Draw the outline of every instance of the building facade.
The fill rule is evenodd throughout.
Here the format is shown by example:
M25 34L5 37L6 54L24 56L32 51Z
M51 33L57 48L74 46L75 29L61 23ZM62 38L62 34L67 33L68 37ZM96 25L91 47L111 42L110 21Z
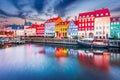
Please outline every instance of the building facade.
M78 19L78 36L82 38L94 38L94 25L95 15L94 11L92 11L90 12L80 13Z
M58 16L57 18L52 18L46 21L44 25L45 30L44 31L44 36L47 37L55 37L56 36L55 32L55 28L56 24L61 23L59 22L63 22L62 21L61 17Z
M110 37L115 38L120 38L120 17L111 17L110 32Z
M110 35L110 13L109 9L106 8L106 9L95 10L95 16L94 29L95 30L94 34L95 38L102 39L108 38Z
M36 27L36 35L39 36L44 36L44 24L40 24L40 25Z
M72 21L74 20L70 21L70 23L67 30L67 37L71 39L72 39L78 36L78 28L77 24L78 26L78 21Z
M67 31L70 21L66 21L62 22L59 22L61 23L57 24L55 29L56 33L56 38L67 38Z

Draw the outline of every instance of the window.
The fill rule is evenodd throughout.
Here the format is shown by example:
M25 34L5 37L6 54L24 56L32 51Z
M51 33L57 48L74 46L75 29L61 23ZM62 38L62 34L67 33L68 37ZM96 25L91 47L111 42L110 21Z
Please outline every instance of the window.
M113 18L113 22L114 21L117 19Z
M99 27L96 27L96 31L98 28Z
M103 16L103 13L100 15Z
M93 23L90 24L93 26Z
M113 22L111 22L111 25L113 25Z
M104 14L107 15L108 15L108 13Z
M93 17L93 15L90 16Z
M87 23L85 23L85 26L87 26Z
M81 27L81 24L78 25Z
M98 34L98 32L95 33Z
M99 16L99 14L95 15L98 16Z
M84 19L82 19L82 22L84 22Z
M102 34L102 32L99 32L99 34Z
M117 25L119 25L119 22L117 22Z
M84 23L82 23L82 26L84 26Z
M98 28L101 29L101 27Z
M119 20L120 22L120 17Z
M90 23L88 23L88 26L90 26Z
M81 19L79 19L79 22L81 22Z

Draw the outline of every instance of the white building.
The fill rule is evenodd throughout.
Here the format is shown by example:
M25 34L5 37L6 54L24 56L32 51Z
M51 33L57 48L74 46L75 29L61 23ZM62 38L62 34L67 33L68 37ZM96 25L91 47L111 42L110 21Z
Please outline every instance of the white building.
M94 31L94 35L95 37L100 39L101 38L108 38L110 35L110 11L107 9L103 9L99 10L95 10L95 20L94 27L95 25Z

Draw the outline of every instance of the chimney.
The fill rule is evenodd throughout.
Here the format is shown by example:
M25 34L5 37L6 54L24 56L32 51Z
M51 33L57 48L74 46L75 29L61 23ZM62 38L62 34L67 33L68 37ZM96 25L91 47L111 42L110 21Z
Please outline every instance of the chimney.
M78 20L76 15L75 17L75 21L77 21Z

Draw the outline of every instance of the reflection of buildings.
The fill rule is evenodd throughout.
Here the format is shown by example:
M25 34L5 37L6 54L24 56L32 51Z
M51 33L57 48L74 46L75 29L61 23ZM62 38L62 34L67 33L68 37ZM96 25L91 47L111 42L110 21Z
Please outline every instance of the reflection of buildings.
M68 55L74 57L72 56L77 57L78 51L79 50L69 49L68 50Z
M104 53L100 55L94 54L93 56L85 54L86 53L80 53L82 52L78 53L78 60L87 67L91 67L100 69L104 70L108 70L109 68L109 59L110 57L108 53L104 52Z
M55 57L59 58L62 57L67 57L68 56L67 49L63 48L56 48L55 53Z
M118 48L111 48L109 49L110 55L110 62L113 66L114 65L120 66L120 49Z
M44 46L39 46L39 52L40 54L44 54L45 53L44 48Z
M55 51L55 47L51 46L44 46L44 50L45 54L52 55L53 56Z

